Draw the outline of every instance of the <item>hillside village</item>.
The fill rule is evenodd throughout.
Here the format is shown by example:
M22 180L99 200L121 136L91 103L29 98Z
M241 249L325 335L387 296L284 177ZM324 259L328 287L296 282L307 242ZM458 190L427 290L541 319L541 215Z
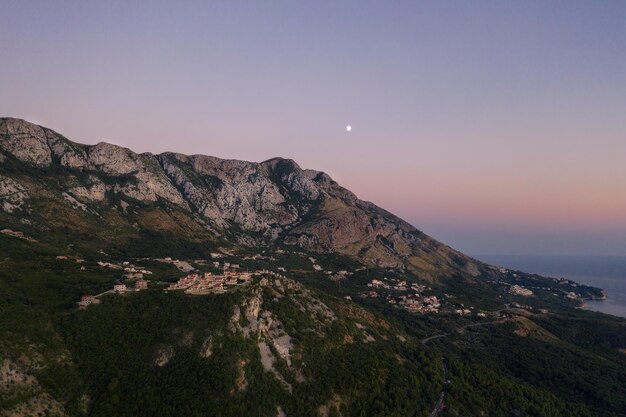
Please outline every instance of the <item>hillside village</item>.
M265 275L283 276L290 271L296 274L317 274L333 282L344 282L359 273L368 272L364 266L340 269L324 266L324 262L300 251L289 252L282 249L276 249L270 253L238 254L231 250L223 248L219 251L209 253L207 259L181 260L170 257L156 258L140 258L122 261L100 260L89 262L77 255L57 255L55 260L78 263L80 271L87 271L95 267L119 272L119 276L109 289L96 294L85 294L76 302L80 309L100 303L103 296L127 294L144 290L150 287L159 287L166 292L181 291L190 295L222 294L237 287L248 285L257 277ZM484 317L487 312L454 302L444 293L435 294L431 287L405 279L381 276L367 281L360 296L364 298L377 299L413 314L452 314L466 316ZM497 286L505 293L521 300L535 298L537 291L581 304L587 297L576 291L580 285L563 278L548 278L515 272L502 268L491 267L498 272L497 278L486 281ZM164 282L152 279L153 271L136 263L154 262L173 266L185 275ZM21 239L30 239L26 235L6 229L1 232L5 235ZM533 309L529 305L514 300L509 303L516 308ZM101 252L101 256L110 257L106 253ZM353 296L345 296L349 301ZM284 257L293 257L287 261ZM601 298L607 297L602 293Z
M252 283L256 277L271 276L284 277L288 270L285 264L280 263L279 257L286 254L284 250L278 250L274 255L260 254L239 256L230 251L210 253L210 259L180 260L169 257L150 259L146 258L141 261L153 261L172 265L185 274L173 282L158 282L150 284L167 292L179 291L189 295L199 296L224 293ZM487 313L471 306L460 305L449 300L447 294L435 295L431 287L404 279L384 277L369 280L360 296L364 298L377 299L412 314L450 314L463 316L486 317ZM152 271L127 261L120 263L97 261L97 266L119 271L121 275L119 280L108 290L96 295L83 295L78 302L80 308L101 303L101 296L129 294L147 289L149 282L143 278L152 275ZM334 282L347 280L356 273L365 271L364 267L334 271L324 269L318 260L303 253L295 253L310 263L309 273L321 274ZM250 271L241 267L242 263L252 263L256 261L268 261L275 266L275 270L264 268ZM527 295L527 290L520 286L513 286L510 294ZM61 256L57 259L71 260L69 256ZM85 262L81 259L73 259L77 262ZM347 300L352 300L352 296L345 296ZM300 269L298 273L307 272Z
M212 262L213 268L222 268L221 272L215 274L211 272L196 272L190 273L171 283L163 290L167 292L181 290L188 294L196 295L221 294L237 286L249 284L254 276L273 273L267 270L260 270L253 272L238 271L240 265L227 262ZM83 295L78 303L79 307L84 308L90 305L99 304L102 296L109 294L124 294L141 291L148 288L148 282L143 276L152 275L152 271L133 265L126 261L120 264L99 261L95 263L100 267L123 271L119 281L114 284L111 289L96 295ZM157 261L174 265L182 272L197 271L190 263L169 258L155 259ZM209 265L205 260L195 260L198 265ZM61 256L56 259L68 260L67 256Z
M210 259L198 259L191 261L180 260L169 257L152 259L144 258L139 261L153 261L172 265L185 274L173 282L166 283L160 282L149 284L153 286L161 286L164 292L180 291L190 295L222 294L237 287L249 285L257 277L267 276L284 277L288 270L286 264L280 264L277 256L285 255L285 251L278 249L274 255L260 254L238 256L230 251L216 252L210 253ZM366 286L372 289L361 296L373 298L378 297L376 290L390 290L404 294L385 295L387 301L411 313L439 313L442 303L437 296L422 294L429 289L426 286L397 279L382 278L371 280ZM84 294L78 302L79 307L84 308L90 305L99 304L103 295L127 294L148 289L149 282L145 278L152 275L152 271L142 266L135 265L129 261L119 263L107 261L96 261L98 267L119 271L120 276L117 282L108 290L96 295ZM322 274L334 282L347 280L356 273L365 271L365 267L359 267L352 270L342 269L337 271L325 270L318 260L303 253L295 252L296 255L310 262L310 273ZM251 263L257 261L268 261L276 266L273 270L265 268L250 271L241 267L241 262ZM68 260L83 263L83 259L63 255L56 258L60 260ZM297 269L298 273L307 272L303 269ZM232 261L239 259L238 264Z
M97 294L84 294L76 303L82 308L99 303L103 295L130 293L143 290L156 284L166 285L165 291L181 290L187 294L194 295L220 294L241 285L249 284L255 276L274 273L317 274L331 281L340 283L349 280L357 274L367 272L365 265L356 265L352 268L329 266L322 260L300 251L289 251L279 248L258 253L237 253L231 249L222 248L209 253L206 259L179 260L171 257L153 258L140 258L115 262L109 259L92 261L92 265L79 256L64 254L56 256L56 260L74 262L80 265L79 270L84 271L97 267L119 272L116 282L109 289ZM414 314L430 314L445 313L482 316L482 312L471 307L452 302L445 294L434 294L431 288L415 282L409 282L405 279L381 276L367 281L360 295L365 298L379 299L393 306ZM527 306L522 299L534 299L539 294L546 294L580 304L591 297L578 289L584 287L568 279L541 277L537 275L520 273L499 267L489 267L496 272L495 277L485 281L501 289L502 293L519 298L511 301L512 305ZM154 262L173 266L179 271L188 275L177 278L166 278L166 283L158 282L151 278L153 271L138 264L143 262ZM0 233L14 238L35 242L30 236L4 228ZM602 293L593 297L602 299L607 297ZM103 257L110 258L108 254L101 251Z
M249 284L252 280L252 276L262 274L262 270L254 273L244 272L236 272L224 270L222 274L214 275L208 271L203 274L193 273L182 278L175 283L170 284L166 291L181 290L188 294L200 295L211 294L221 294L226 292L227 288L242 285Z
M186 294L198 296L223 293L252 283L255 278L267 275L284 276L288 271L288 263L281 263L281 256L294 255L302 259L299 269L294 269L295 273L321 274L334 283L350 279L356 273L365 271L365 267L359 267L352 270L342 269L334 271L327 267L322 266L323 262L302 252L287 253L280 249L271 254L262 253L241 255L225 249L223 251L210 253L207 259L181 260L169 257L159 258L144 258L131 261L116 262L99 260L95 262L96 267L119 271L119 277L110 289L97 294L85 294L76 302L80 309L100 303L103 296L128 294L148 289L149 285L167 292L180 291ZM382 276L368 280L360 294L362 298L377 299L412 314L450 314L463 316L486 317L488 312L469 306L453 302L446 293L436 295L431 287L415 282L410 282L405 279ZM577 284L563 279L553 279L557 287L566 287L557 291L552 287L536 287L519 281L522 277L503 268L498 272L520 282L511 284L505 280L496 280L491 282L501 286L505 293L522 298L533 298L537 290L549 291L553 294L574 301L582 301L583 297L572 290ZM165 282L155 281L149 278L153 273L150 269L134 264L135 262L156 262L173 266L179 271L185 274L174 281ZM76 262L82 271L86 270L85 260L77 256L59 255L56 260ZM251 271L241 265L259 265L273 265L273 269L266 268L256 268ZM513 301L511 305L517 308L533 309L526 304ZM347 300L352 300L352 296L345 296Z

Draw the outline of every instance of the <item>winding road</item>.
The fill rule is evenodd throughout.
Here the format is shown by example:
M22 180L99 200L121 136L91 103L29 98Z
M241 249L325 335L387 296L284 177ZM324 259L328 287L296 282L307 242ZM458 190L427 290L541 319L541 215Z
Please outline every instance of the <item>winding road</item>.
M448 371L445 357L442 360L442 365L444 377L444 386L441 392L433 410L428 417L437 417L444 407L444 399L450 382L448 378ZM468 328L477 327L505 322L508 319L504 318L502 319L487 322L475 323L469 324L455 328L455 332L459 333ZM422 346L428 347L429 342L437 339L444 338L451 335L453 333L444 333L427 337L421 340ZM504 309L493 312L494 313L499 313L505 310Z
M445 360L446 359L442 359L442 365L444 376L444 385L443 389L440 394L437 402L434 409L429 416L432 417L437 417L442 410L444 405L444 399L447 389L449 382L447 374L447 366Z

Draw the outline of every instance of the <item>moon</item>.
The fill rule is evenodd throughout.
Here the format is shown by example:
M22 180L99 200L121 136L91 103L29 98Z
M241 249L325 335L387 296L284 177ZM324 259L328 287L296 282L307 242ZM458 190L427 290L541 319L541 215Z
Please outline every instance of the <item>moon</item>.
M352 130L352 126L351 125L347 125L346 127L346 131L349 132Z

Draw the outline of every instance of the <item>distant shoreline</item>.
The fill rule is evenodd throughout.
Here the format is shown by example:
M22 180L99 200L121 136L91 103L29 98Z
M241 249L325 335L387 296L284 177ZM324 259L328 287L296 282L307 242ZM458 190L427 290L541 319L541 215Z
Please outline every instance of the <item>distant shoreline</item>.
M608 295L604 289L600 288L602 296L601 297L597 297L591 296L587 298L584 299L579 307L580 308L585 309L590 311L594 311L596 310L591 310L588 308L588 302L593 301L604 301L609 299ZM586 284L575 281L580 284L586 285Z
M556 278L563 277L580 284L594 287L601 290L603 297L593 297L583 300L579 307L588 311L596 311L626 319L626 256L531 256L479 255L473 257L487 263L525 272L538 274L543 276Z

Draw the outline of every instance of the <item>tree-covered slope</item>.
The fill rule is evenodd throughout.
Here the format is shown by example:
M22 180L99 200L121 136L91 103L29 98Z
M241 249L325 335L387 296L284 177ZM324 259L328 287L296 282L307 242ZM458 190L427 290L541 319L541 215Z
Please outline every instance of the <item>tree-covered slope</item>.
M107 143L90 146L73 143L53 131L15 119L0 119L0 416L584 416L621 417L626 406L626 320L577 309L585 298L602 297L601 289L482 264L430 238L388 212L358 198L323 173L301 169L295 162L279 158L259 163L175 154L139 154ZM196 295L167 288L189 274L221 274L226 270L234 275L257 270L251 281L226 286L225 292ZM145 279L147 290L114 293L113 284L132 286ZM97 295L99 303L80 309L76 303L85 295Z

